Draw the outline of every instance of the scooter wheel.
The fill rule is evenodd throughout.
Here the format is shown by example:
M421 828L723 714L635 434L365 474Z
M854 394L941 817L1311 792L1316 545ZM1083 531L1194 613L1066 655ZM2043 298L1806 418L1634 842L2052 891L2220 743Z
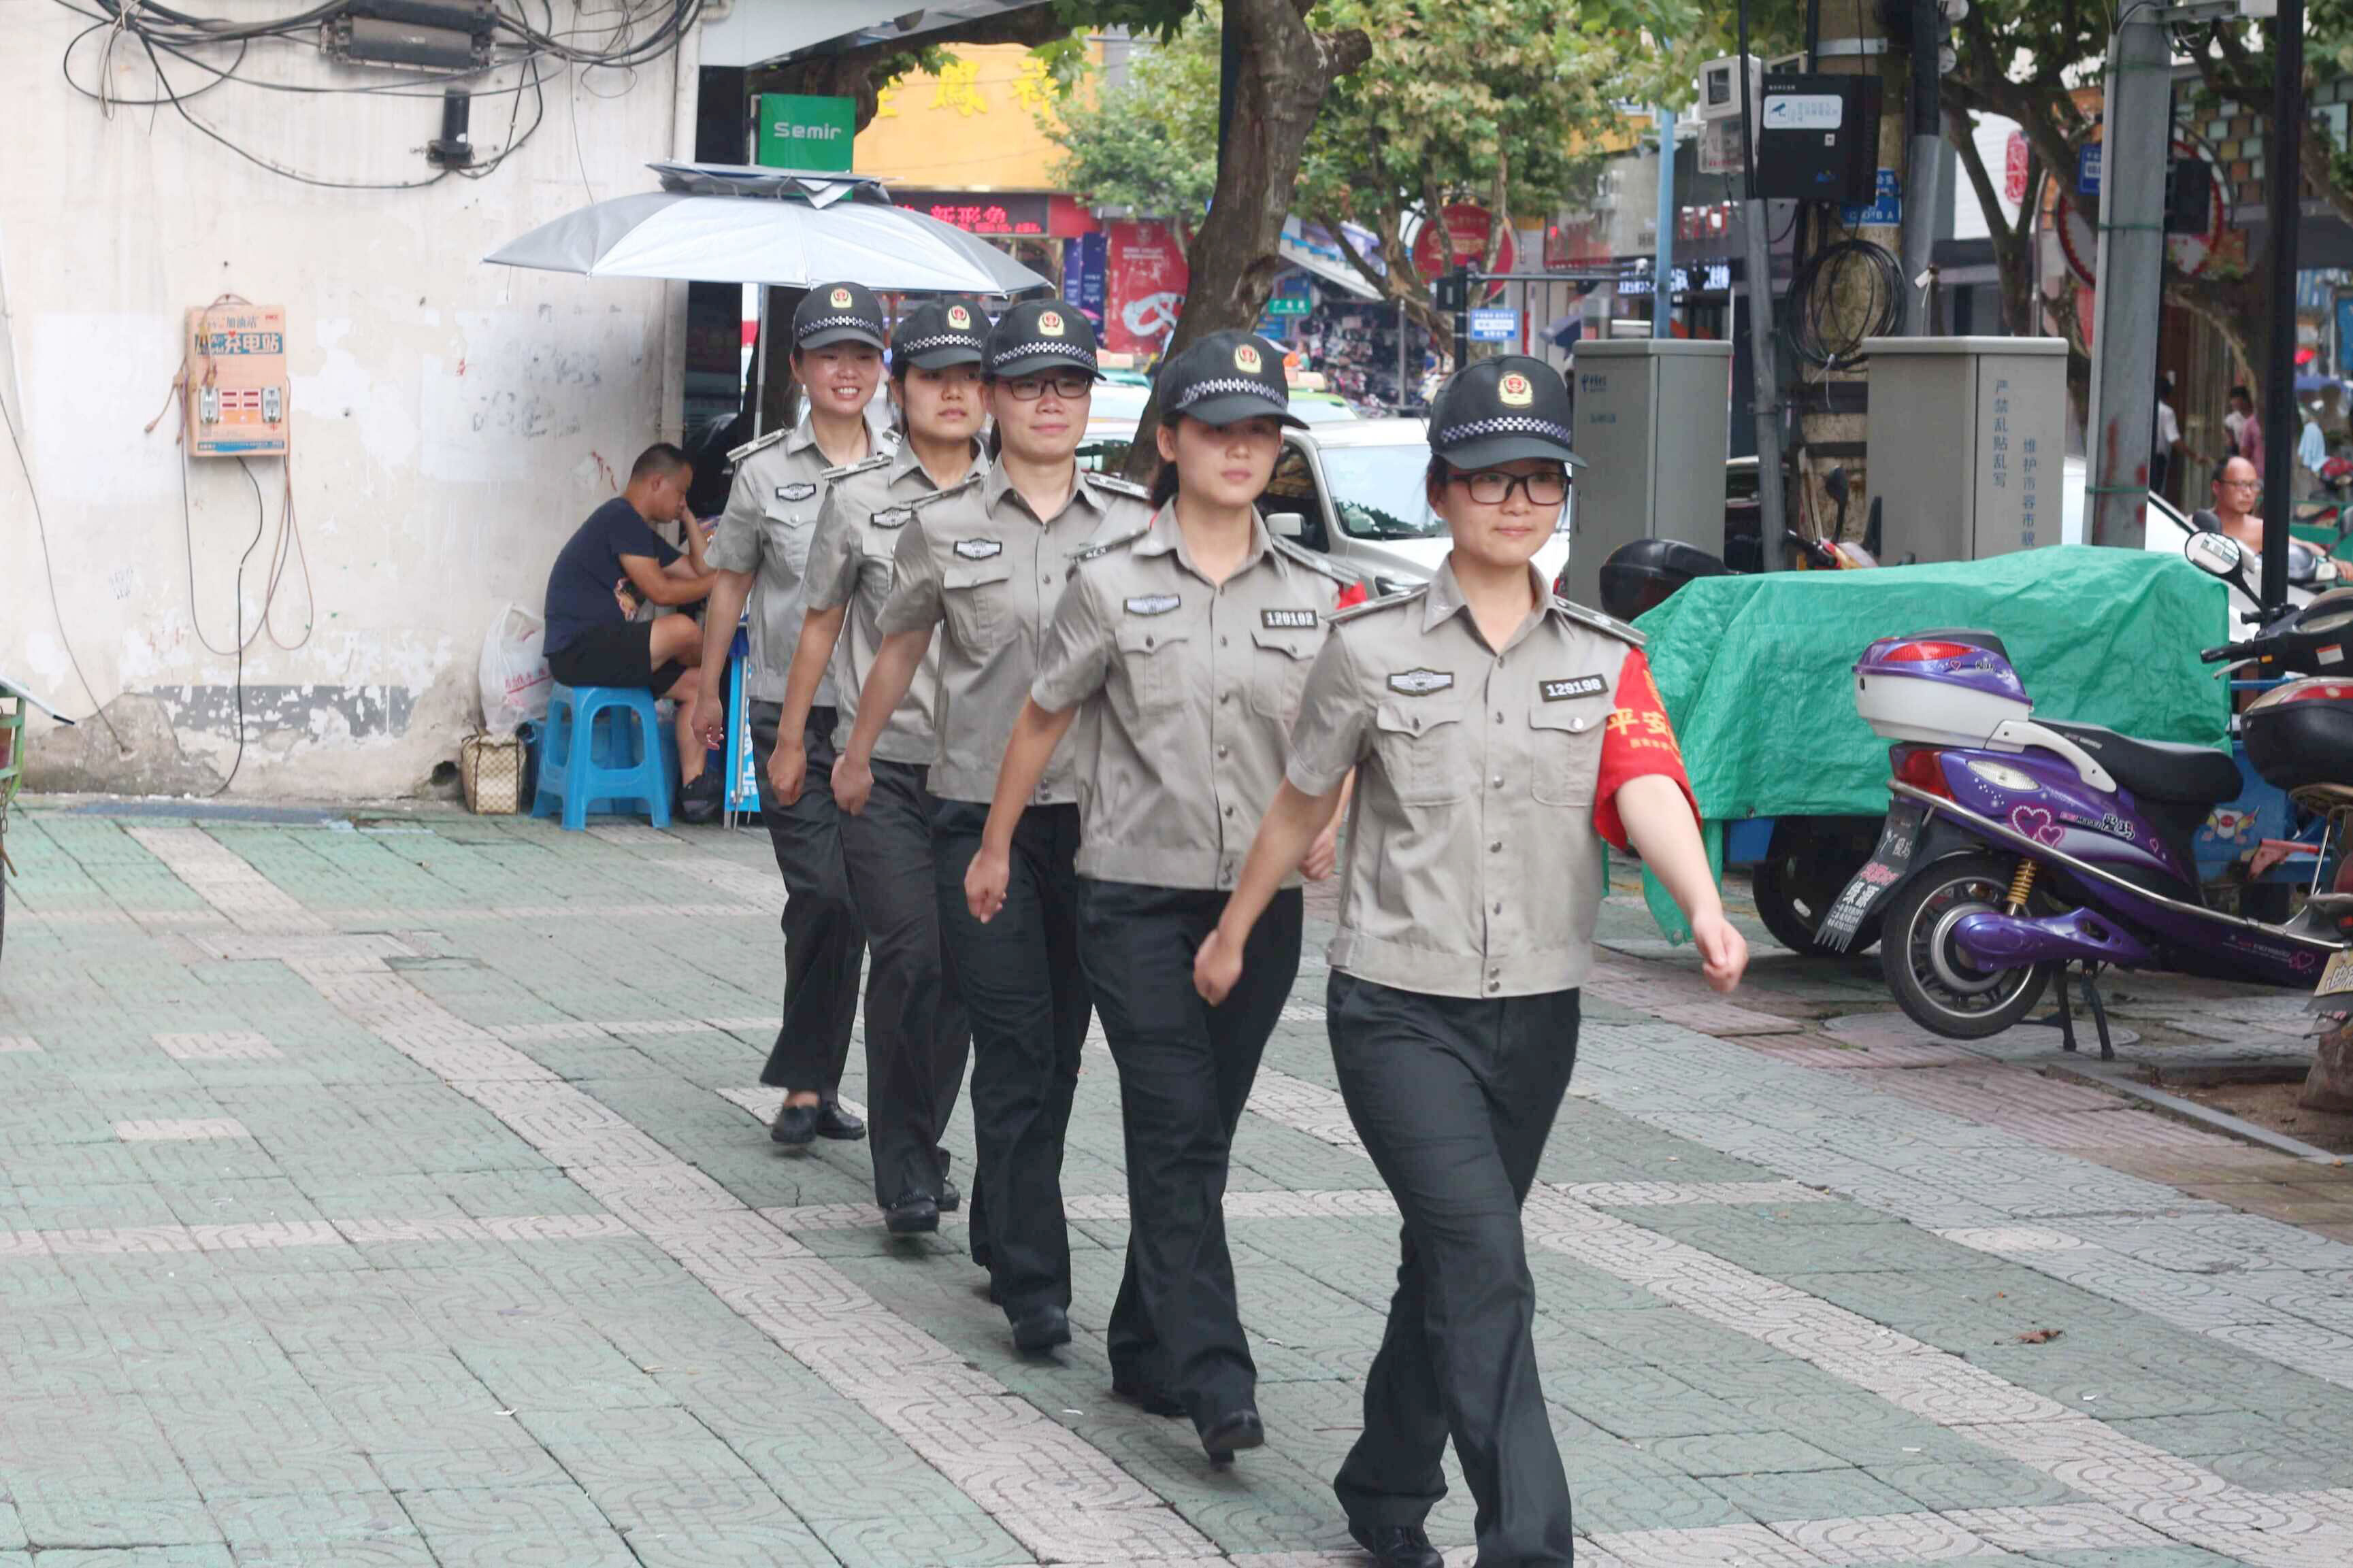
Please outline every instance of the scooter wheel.
M1822 920L1857 870L1872 858L1881 826L1873 820L1861 831L1814 830L1792 819L1777 825L1767 856L1751 871L1751 892L1760 920L1779 944L1800 956L1831 958L1862 954L1880 940L1883 918L1877 910L1866 914L1851 942L1841 950L1820 943L1816 935Z
M2038 1002L2050 979L2049 965L2031 965L1998 971L1980 971L1960 953L1950 931L1962 914L2002 908L2013 872L2010 859L1990 855L1967 855L1940 859L1920 869L1891 896L1884 916L1881 951L1882 972L1904 1013L1921 1027L1946 1038L1976 1039L1996 1035L2020 1022Z

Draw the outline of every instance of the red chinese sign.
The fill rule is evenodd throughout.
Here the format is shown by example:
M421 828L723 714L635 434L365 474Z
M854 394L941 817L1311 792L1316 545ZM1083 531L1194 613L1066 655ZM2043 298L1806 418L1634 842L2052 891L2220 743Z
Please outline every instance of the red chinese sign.
M1472 204L1452 204L1444 208L1440 222L1422 224L1410 252L1415 265L1423 277L1433 279L1464 262L1485 268L1487 249L1495 226L1487 209ZM1505 231L1492 271L1511 271L1516 259L1515 245L1510 231Z
M1189 271L1181 245L1165 223L1117 222L1108 226L1107 289L1103 346L1108 352L1146 355L1161 349L1176 321L1189 281Z
M2026 199L2029 165L2028 146L2022 132L2013 130L2006 142L2003 199L2012 206L2021 205Z

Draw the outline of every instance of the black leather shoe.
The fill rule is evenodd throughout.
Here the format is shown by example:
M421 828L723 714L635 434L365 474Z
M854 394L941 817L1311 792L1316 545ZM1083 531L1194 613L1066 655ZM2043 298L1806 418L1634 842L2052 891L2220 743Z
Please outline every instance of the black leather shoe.
M1259 1447L1264 1443L1264 1430L1261 1419L1257 1411L1246 1407L1222 1416L1201 1434L1202 1446L1213 1463L1229 1463L1237 1451Z
M942 1179L936 1206L942 1214L956 1212L961 1206L962 1195L958 1187L951 1181Z
M886 1212L886 1227L890 1234L896 1236L932 1233L939 1228L939 1211L937 1204L929 1194L917 1191L910 1191L900 1197Z
M1114 1397L1135 1405L1147 1415L1161 1417L1173 1417L1186 1415L1185 1406L1172 1394L1164 1389L1138 1379L1115 1376L1111 1388Z
M1013 1341L1018 1350L1026 1354L1040 1354L1070 1342L1071 1337L1066 1310L1062 1307L1049 1304L1033 1308L1012 1319L1011 1326Z
M862 1120L842 1110L838 1104L822 1103L815 1119L814 1129L818 1136L838 1141L857 1141L866 1137L866 1126Z
M1430 1542L1425 1531L1419 1526L1378 1526L1367 1528L1351 1525L1350 1535L1374 1560L1379 1568L1445 1568L1444 1557Z
M771 1129L771 1140L779 1144L797 1147L809 1145L817 1132L821 1106L815 1104L795 1105L788 1102L780 1107Z

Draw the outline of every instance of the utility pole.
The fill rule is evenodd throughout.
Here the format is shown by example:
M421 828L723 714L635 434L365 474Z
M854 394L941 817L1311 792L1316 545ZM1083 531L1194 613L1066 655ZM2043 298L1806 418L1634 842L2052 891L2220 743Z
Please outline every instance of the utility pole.
M1674 181L1675 116L1671 109L1660 104L1654 111L1659 141L1659 163L1652 310L1651 337L1662 340L1672 335L1673 234L1678 209Z
M2300 420L2295 395L2295 302L2301 207L2301 145L2306 110L2303 89L2305 0L2279 0L2274 26L2274 78L2269 143L2265 156L2270 238L2270 329L2263 405L2265 447L2262 604L2266 612L2279 609L2285 600L2295 458Z
M2111 41L2103 113L2087 499L2088 542L2137 550L2146 543L2146 505L2154 421L2155 384L2166 249L2164 192L2172 117L2169 26L2154 5L2126 5Z
M1773 289L1766 205L1758 196L1754 131L1756 125L1751 78L1748 0L1737 0L1744 247L1758 487L1761 555L1768 571L1779 560L1787 528L1785 500L1786 481L1775 353Z
M1933 325L1925 279L1931 279L1934 233L1940 208L1940 187L1944 149L1939 83L1941 76L1941 27L1945 13L1941 0L1909 0L1911 17L1910 88L1907 105L1908 140L1901 226L1901 261L1907 304L1903 315L1905 335L1927 336Z

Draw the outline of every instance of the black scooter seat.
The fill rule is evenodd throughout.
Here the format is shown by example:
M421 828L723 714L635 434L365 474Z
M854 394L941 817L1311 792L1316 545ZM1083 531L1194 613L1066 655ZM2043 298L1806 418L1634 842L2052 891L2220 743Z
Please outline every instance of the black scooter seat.
M2245 787L2239 767L2230 753L2201 746L2141 741L2094 725L2042 721L2045 727L2069 738L2084 748L2123 786L2143 799L2201 806L2216 805L2236 798Z

